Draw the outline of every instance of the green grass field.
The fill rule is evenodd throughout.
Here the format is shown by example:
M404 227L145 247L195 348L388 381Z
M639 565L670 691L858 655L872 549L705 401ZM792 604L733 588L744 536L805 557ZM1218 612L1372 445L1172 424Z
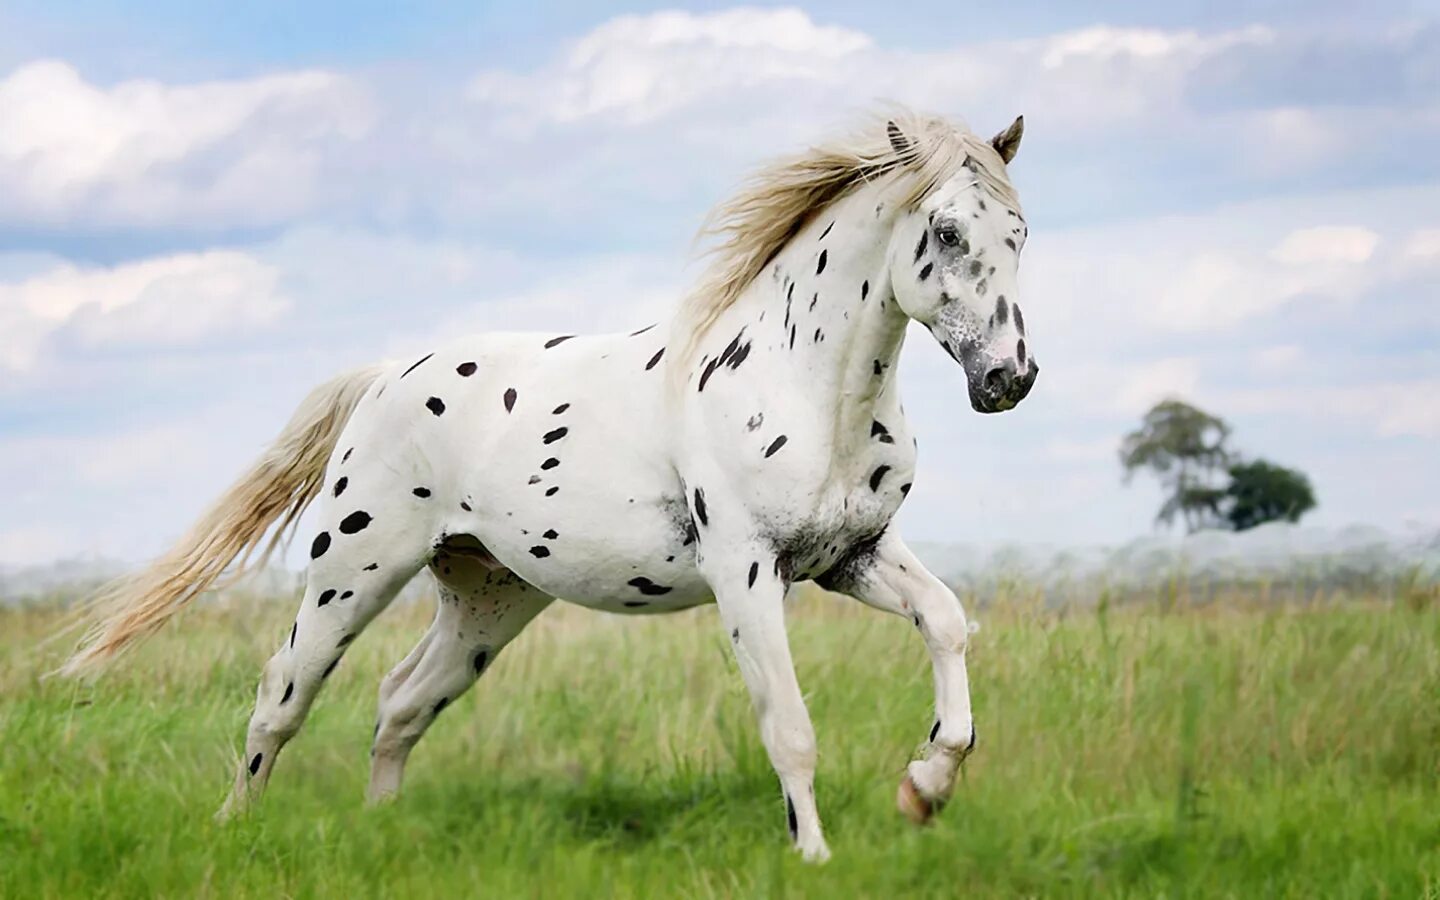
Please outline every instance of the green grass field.
M1241 595L1195 608L1158 604L1060 614L1014 599L980 611L970 661L980 742L951 804L930 828L909 826L892 805L901 770L931 725L931 677L921 642L909 624L830 597L808 595L794 606L790 637L821 745L817 791L834 858L827 866L808 867L788 850L781 799L713 609L642 621L553 608L518 640L479 686L448 709L414 753L403 798L379 810L362 806L377 680L424 632L427 605L392 609L355 645L280 763L261 809L224 827L210 820L229 783L261 662L289 628L294 601L238 603L193 612L94 687L39 679L58 659L58 649L35 650L60 618L48 610L0 611L0 896L119 896L1021 896L1440 897L1440 604L1431 596L1396 602L1349 600L1276 608Z

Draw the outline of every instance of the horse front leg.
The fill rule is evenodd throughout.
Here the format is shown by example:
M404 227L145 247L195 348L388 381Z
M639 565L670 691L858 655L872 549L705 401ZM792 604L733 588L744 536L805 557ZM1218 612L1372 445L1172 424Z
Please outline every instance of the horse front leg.
M710 583L740 671L750 692L764 746L781 783L791 841L806 861L819 862L828 859L830 854L823 835L813 785L817 754L815 734L796 676L787 637L783 602L787 587L780 575L772 549L743 544L719 550L717 536L706 534L701 569Z
M898 790L897 803L902 813L919 825L929 820L951 795L961 762L973 751L976 742L965 657L970 628L958 597L924 566L899 537L888 533L878 542L874 556L854 571L846 573L832 586L873 607L910 619L923 636L931 658L934 677L936 717L920 759L911 762Z

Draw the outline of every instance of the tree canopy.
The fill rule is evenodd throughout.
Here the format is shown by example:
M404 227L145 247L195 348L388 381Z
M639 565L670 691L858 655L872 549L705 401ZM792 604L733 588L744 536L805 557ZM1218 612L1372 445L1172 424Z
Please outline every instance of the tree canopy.
M1189 533L1207 527L1221 527L1241 531L1280 518L1294 523L1317 504L1309 480L1303 473L1260 459L1245 461L1227 445L1232 431L1224 420L1175 398L1160 402L1145 415L1140 428L1124 436L1119 454L1126 482L1138 471L1149 470L1159 479L1166 493L1156 520L1169 526L1178 515Z

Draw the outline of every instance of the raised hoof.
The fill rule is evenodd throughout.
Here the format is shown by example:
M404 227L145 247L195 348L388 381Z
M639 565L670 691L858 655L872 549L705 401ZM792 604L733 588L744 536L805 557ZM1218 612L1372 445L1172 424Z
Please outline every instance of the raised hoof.
M919 791L908 773L900 784L897 794L897 806L901 813L915 825L926 825L944 804L927 800Z

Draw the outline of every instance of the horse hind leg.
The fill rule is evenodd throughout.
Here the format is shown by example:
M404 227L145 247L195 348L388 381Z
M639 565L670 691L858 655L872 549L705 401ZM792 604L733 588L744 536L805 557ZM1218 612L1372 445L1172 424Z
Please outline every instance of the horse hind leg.
M504 569L494 568L492 559L442 554L431 566L439 585L439 600L432 626L414 649L384 678L379 690L379 710L372 755L372 771L367 797L372 804L390 798L399 791L409 753L445 707L462 695L485 671L504 647L553 600Z
M244 809L263 793L281 749L298 732L321 687L339 663L349 645L423 565L430 551L427 538L415 539L423 531L412 518L393 513L385 517L353 512L347 504L342 519L323 511L322 522L335 518L341 523L320 532L311 548L312 561L306 573L307 587L294 623L262 671L254 708L232 790L218 817L223 819ZM357 528L363 514L365 527Z

